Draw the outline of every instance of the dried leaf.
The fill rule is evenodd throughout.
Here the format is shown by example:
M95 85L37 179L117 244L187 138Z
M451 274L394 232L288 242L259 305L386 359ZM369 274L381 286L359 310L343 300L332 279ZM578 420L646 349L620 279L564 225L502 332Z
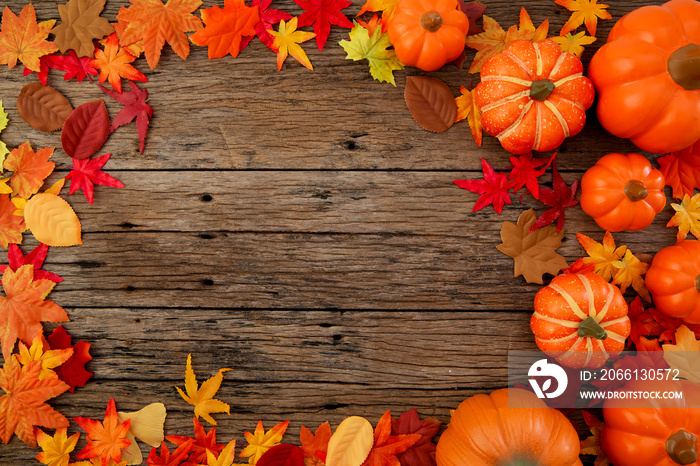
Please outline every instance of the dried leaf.
M25 257L19 247L15 244L9 246L8 255L8 265L0 265L0 273L4 273L5 269L8 267L15 271L20 267L24 265L31 264L34 269L34 280L47 279L55 283L59 283L63 281L61 277L55 274L42 269L43 264L46 258L48 251L48 246L44 244L40 244L36 247Z
M64 152L73 158L81 160L88 158L99 150L105 142L109 134L110 121L103 99L93 101L84 103L79 106L73 111L64 124L61 136L61 142Z
M515 260L514 277L522 275L528 283L543 283L542 275L546 273L556 276L561 269L567 266L566 259L554 251L562 245L563 231L557 232L551 225L529 232L535 221L535 216L533 208L521 213L516 225L511 222L504 222L501 232L502 244L498 245L497 249Z
M537 220L531 229L540 228L557 220L557 232L563 229L565 218L565 209L576 205L580 202L574 199L578 188L578 181L573 182L570 187L564 182L559 173L557 167L556 160L552 161L553 172L552 179L553 189L543 187L540 191L540 200L551 209L544 212Z
M595 37L585 35L585 31L582 31L573 35L570 32L562 36L555 37L551 38L554 42L558 43L564 52L572 53L580 58L584 50L584 46L589 45L596 41Z
M70 246L82 244L80 221L71 207L66 201L56 195L45 193L40 193L33 196L27 203L24 210L24 217L27 226L37 240L50 246Z
M674 216L670 219L666 226L671 227L678 226L679 228L677 235L677 242L683 241L690 232L695 238L700 240L700 194L689 197L686 193L680 204L670 203L675 212Z
M79 57L93 57L95 50L92 39L100 39L114 32L114 28L107 19L100 16L105 4L106 0L69 0L67 4L59 5L58 9L62 22L50 31L55 37L54 42L59 48L62 53L66 53L69 49L75 51Z
M280 21L278 31L270 31L274 38L272 45L272 49L277 49L277 67L279 72L288 55L290 55L308 69L313 70L313 67L305 52L299 44L314 38L316 34L304 31L297 30L298 22L298 17L294 17L287 24L284 20Z
M43 464L50 466L67 466L70 460L69 455L74 449L80 436L80 432L68 437L66 428L58 428L53 436L47 434L39 428L35 428L35 434L38 445L43 451L36 456L37 460Z
M93 186L96 184L110 187L121 188L125 185L110 175L102 172L102 168L107 162L112 154L106 154L93 159L88 159L82 160L74 159L74 165L71 170L65 178L71 180L69 195L75 193L78 189L82 189L89 203L93 204Z
M455 123L457 116L457 105L451 91L447 85L438 79L424 76L408 76L406 80L406 86L404 95L407 106L414 120L424 129L434 132L442 132L447 130Z
M676 344L663 344L663 355L665 360L672 369L678 369L680 377L696 383L700 383L700 341L697 340L693 331L689 329L686 325L682 325L677 330L675 334Z
M359 16L368 11L375 12L382 11L382 22L384 29L384 33L386 30L386 25L394 15L394 11L400 0L367 0L363 5L356 16Z
M329 441L327 458L326 463L327 466L356 466L363 463L369 454L374 443L374 438L373 429L368 420L358 416L352 416L343 420L337 428Z
M92 359L89 352L91 344L82 340L73 345L71 343L71 337L60 324L47 338L51 348L58 349L73 348L73 355L65 363L57 367L55 371L59 378L70 385L70 392L73 393L75 388L84 386L93 374L84 369L85 364Z
M457 106L457 114L455 122L461 121L466 118L468 122L473 137L478 146L480 147L482 143L482 134L481 113L480 108L476 105L474 97L474 90L468 90L464 87L460 86L461 95L455 98L455 102Z
M257 425L255 431L252 433L245 431L244 435L248 444L239 455L242 458L248 458L251 465L255 465L265 453L271 448L280 443L289 423L288 420L280 423L276 425L267 432L265 432L261 419Z
M507 175L502 172L495 172L488 162L482 158L482 170L484 175L482 180L454 180L454 183L458 186L480 195L471 212L475 212L492 203L496 213L500 214L505 204L512 204L509 192L516 182L507 180Z
M189 354L187 360L185 378L185 385L186 395L178 386L176 388L178 392L186 402L194 406L194 413L196 417L202 417L213 425L217 424L210 414L224 412L229 414L230 408L228 404L213 398L220 387L223 377L224 372L231 370L227 368L219 369L218 373L206 381L198 389L198 384L191 363L191 354Z
M230 53L234 58L240 53L242 36L252 36L256 34L255 26L260 20L259 8L245 5L244 0L226 0L222 9L215 5L211 8L203 9L199 12L206 27L197 31L188 38L195 44L201 46L208 46L208 59L221 58Z
M116 34L111 34L104 42L104 51L97 49L95 52L95 58L91 63L92 66L100 70L99 82L103 83L106 79L110 84L118 93L122 93L121 78L131 81L137 81L144 82L148 81L147 77L140 72L130 64L136 59L125 49L120 47Z
M58 91L50 86L42 86L41 83L31 83L24 86L20 92L17 101L18 114L33 128L44 132L52 132L60 129L73 110L73 108L67 98Z
M34 71L40 71L40 57L57 51L58 49L53 43L46 40L51 29L55 23L55 20L44 21L37 24L35 9L31 3L23 8L18 18L6 5L2 17L2 27L0 31L0 64L7 64L9 68L13 68L19 60L28 68Z
M302 449L294 445L288 444L280 444L271 448L264 453L256 463L257 466L305 466L304 455Z
M369 63L370 75L376 80L380 82L389 82L396 87L395 79L392 71L404 69L404 65L398 60L390 42L387 34L379 28L375 28L371 35L369 31L358 23L354 21L354 26L349 35L350 40L341 40L339 43L347 54L345 59L351 59L357 61L367 59Z
M312 26L316 37L318 49L322 50L326 42L331 29L331 25L334 25L345 28L353 28L353 23L340 11L350 6L352 2L348 0L294 0L295 3L305 11L299 16L298 27Z
M469 29L467 35L468 36L484 32L483 28L477 25L476 22L481 19L487 6L477 0L472 2L461 4L461 9L467 16L469 20Z
M587 29L591 36L595 37L598 18L603 19L612 19L611 15L606 10L609 5L605 4L597 4L598 0L555 0L555 3L566 8L568 10L573 12L570 18L565 24L561 30L560 35L564 35L572 31L581 25L585 23Z
M39 190L43 184L45 179L54 171L55 164L49 160L53 153L53 148L47 148L41 149L35 153L32 149L29 142L25 142L15 149L13 149L5 161L4 165L4 169L14 172L11 179L10 184L12 188L12 194L27 199Z
M80 417L72 418L87 434L87 444L76 456L77 459L82 459L100 457L104 466L111 460L117 462L121 462L122 450L130 444L126 436L129 426L129 420L120 423L118 419L114 399L111 397L105 412L105 417L103 422L96 421L88 418Z
M232 440L227 444L217 457L211 452L207 450L207 466L232 466L235 459L235 447L236 441Z
M616 248L614 239L611 233L606 231L602 243L598 243L591 238L580 233L576 233L577 239L588 255L589 257L583 258L583 262L587 264L593 264L595 268L593 271L602 277L607 281L613 279L619 270L614 264L622 260L627 249L624 245Z
M685 149L671 153L656 160L660 166L660 170L664 176L666 185L671 186L673 191L673 198L682 199L685 195L692 196L695 188L700 189L700 140L693 145Z
M108 90L101 86L99 86L104 92L124 106L117 114L112 121L110 128L110 132L121 126L125 125L136 119L137 132L139 139L139 152L143 153L145 146L145 139L147 135L150 120L153 115L153 109L147 102L148 94L146 89L141 90L135 83L130 81L129 84L132 91L120 93Z
M532 40L534 37L534 32L524 28L518 29L518 26L512 26L506 31L493 19L487 15L483 15L484 32L468 36L465 43L467 47L477 50L477 53L470 67L469 72L474 73L480 72L483 65L490 57L503 51L507 44L516 40Z

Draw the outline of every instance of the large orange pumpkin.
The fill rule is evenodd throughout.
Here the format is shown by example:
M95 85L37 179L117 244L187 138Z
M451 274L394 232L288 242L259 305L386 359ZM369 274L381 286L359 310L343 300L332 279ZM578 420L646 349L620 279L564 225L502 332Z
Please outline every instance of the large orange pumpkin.
M454 412L447 428L440 437L437 447L436 460L438 466L480 466L503 465L562 466L582 465L579 455L580 448L578 435L570 422L560 411L549 407L532 393L521 389L498 389L489 395L481 394L465 399Z
M664 248L655 255L645 277L645 282L648 289L658 310L672 317L681 318L689 323L700 324L700 241L694 240L684 240L677 244Z
M613 135L629 139L640 148L649 152L662 153L684 149L700 139L700 20L700 2L693 0L673 0L660 6L655 5L643 6L622 17L611 30L607 43L596 52L589 65L588 75L593 82L599 97L597 112L600 123Z

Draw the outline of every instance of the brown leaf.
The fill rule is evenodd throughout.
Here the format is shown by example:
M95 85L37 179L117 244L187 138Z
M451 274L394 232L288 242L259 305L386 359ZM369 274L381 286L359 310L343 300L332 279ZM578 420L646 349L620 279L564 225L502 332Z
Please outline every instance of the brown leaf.
M114 28L107 19L100 16L105 4L106 0L71 0L66 4L58 6L62 22L50 31L55 35L54 43L59 47L61 53L65 53L70 49L74 50L79 57L94 57L95 48L93 44L93 39L100 39L114 32Z
M38 82L25 85L22 89L17 100L18 111L21 117L31 126L39 131L50 132L60 129L73 110L72 106L65 96L55 89L50 86L43 86Z
M405 100L413 119L424 129L434 132L444 132L454 124L457 114L457 106L451 91L445 83L435 78L420 76L411 76L406 79Z
M562 246L563 231L557 233L555 228L550 225L535 230L531 233L527 233L537 219L532 208L521 214L516 224L506 221L501 230L501 238L503 243L497 246L497 250L515 259L514 276L522 275L528 283L543 283L542 276L545 272L555 276L563 268L568 266L564 257L554 251Z
M109 134L110 122L106 107L103 100L99 99L91 102L87 102L77 107L65 122L61 135L61 142L63 149L70 157L81 160L88 158L100 149L105 142Z

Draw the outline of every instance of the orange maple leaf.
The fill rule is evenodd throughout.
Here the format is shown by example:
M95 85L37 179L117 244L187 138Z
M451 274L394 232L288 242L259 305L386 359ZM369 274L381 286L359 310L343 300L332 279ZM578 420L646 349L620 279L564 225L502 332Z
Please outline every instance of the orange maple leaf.
M41 363L33 360L23 367L15 357L5 356L5 361L0 373L0 393L5 392L0 398L0 438L4 443L8 443L14 432L22 441L31 446L37 446L34 426L41 426L54 429L67 428L69 424L68 420L61 414L45 403L49 399L55 397L68 390L70 386L57 378L38 380L41 372Z
M130 0L131 6L118 12L117 19L120 23L127 23L119 39L121 47L127 46L143 39L144 52L149 66L152 70L158 65L163 45L167 42L178 55L184 60L189 54L190 48L186 32L197 31L203 27L202 21L191 13L198 9L202 4L202 0L169 0L165 5L159 0Z
M100 70L99 82L102 83L107 79L113 89L120 93L122 93L121 78L134 81L145 82L149 80L144 75L131 65L130 65L136 58L119 46L119 42L114 32L104 42L104 51L99 49L95 50L95 58L91 63L93 67Z
M300 434L300 439L301 447L304 452L306 465L311 466L316 466L325 465L324 459L328 449L328 445L332 434L330 424L326 421L318 427L314 433L304 426L301 427ZM318 455L321 453L322 458Z
M379 420L374 430L374 444L367 458L364 462L362 466L392 466L400 463L395 455L404 452L421 438L422 434L409 434L391 435L391 414L388 410Z
M598 0L555 0L555 3L563 7L572 12L570 19L566 22L559 35L565 35L585 23L586 28L591 36L595 37L598 18L603 19L612 19L611 15L605 9L610 6L606 4L597 4Z
M478 146L481 146L482 142L482 133L481 112L479 108L476 104L474 98L473 90L468 90L464 87L460 86L461 95L455 98L456 103L458 108L456 121L460 121L466 118L470 126L472 135Z
M244 431L244 436L248 444L238 456L242 458L249 457L249 464L256 464L263 454L275 445L279 444L287 428L289 421L284 421L272 427L269 431L265 432L262 421L260 419L253 434L252 432Z
M208 59L221 58L230 53L235 58L240 52L242 36L252 36L256 35L255 25L260 21L259 6L248 7L243 0L226 0L223 10L216 5L211 8L201 10L201 16L206 26L190 36L190 40L195 44L201 46L208 46Z
M6 296L0 298L0 341L4 358L8 360L18 338L27 343L31 343L35 336L43 330L41 321L58 322L64 322L69 320L67 314L64 309L53 302L44 300L56 284L48 279L34 280L34 265L26 264L14 271L9 267L5 269L2 278L2 283Z
M23 217L14 214L15 206L10 199L9 194L0 194L0 245L7 250L9 244L19 244L22 240L22 232L26 229L24 223Z
M37 334L29 348L21 342L19 344L19 354L15 355L20 363L26 365L33 361L38 361L41 365L41 371L39 376L39 380L50 378L57 378L58 376L53 369L65 363L73 354L73 348L61 349L48 349L44 352L44 339L42 334Z
M111 398L106 409L104 422L100 422L88 418L78 417L72 419L86 432L88 444L80 451L76 457L78 459L83 459L100 457L102 466L106 466L111 459L118 464L121 460L122 449L132 444L126 437L130 424L130 418L122 423L119 422L114 400L115 399Z
M53 153L54 148L47 148L41 149L35 153L31 147L30 142L25 142L17 148L12 150L5 161L4 165L4 169L14 172L11 179L10 184L12 188L12 194L27 199L38 191L43 184L45 179L54 171L55 164L49 160Z
M382 31L385 32L388 26L388 22L394 15L395 9L400 0L367 0L361 8L360 12L355 16L359 16L368 11L376 12L381 11L382 13L381 21L382 27ZM372 35L371 31L369 35Z
M33 5L30 3L22 9L18 18L6 5L2 17L2 28L0 32L0 64L7 64L9 68L14 67L19 59L30 71L40 72L40 57L58 51L58 46L46 40L50 31L55 24L55 20L49 20L37 24L36 14Z

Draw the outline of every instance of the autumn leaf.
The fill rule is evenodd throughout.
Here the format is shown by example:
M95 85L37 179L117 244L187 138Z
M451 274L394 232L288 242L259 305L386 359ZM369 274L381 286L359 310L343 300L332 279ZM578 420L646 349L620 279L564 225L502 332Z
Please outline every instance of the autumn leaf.
M37 240L50 246L70 246L82 244L80 221L70 205L64 199L54 194L40 193L33 196L26 204L24 208L24 218L27 226Z
M124 184L110 175L102 172L102 168L107 162L112 154L107 154L91 159L86 159L82 160L74 159L74 164L71 170L65 178L71 181L70 186L69 195L75 193L78 189L82 189L89 203L93 204L93 186L96 184L111 187L120 188L124 187Z
M316 35L318 49L322 50L326 42L331 29L331 25L334 25L346 28L353 28L353 23L340 11L350 6L352 2L348 0L294 0L295 3L305 11L299 16L298 27L313 26L313 30Z
M545 272L555 276L563 268L567 266L566 259L554 251L562 245L563 231L557 232L551 225L531 231L531 227L535 222L535 216L533 208L521 213L516 225L511 222L504 222L501 231L502 244L498 245L497 249L515 260L514 271L514 277L522 275L528 283L543 283L542 277Z
M124 49L120 47L116 34L111 34L106 40L104 44L104 51L99 49L95 51L95 58L91 63L92 66L100 71L99 82L102 83L107 80L118 93L122 93L121 78L131 81L137 81L144 82L148 81L147 77L131 65L135 58Z
M553 189L543 187L540 191L540 201L551 208L542 214L531 228L531 230L542 227L551 223L557 220L557 233L563 229L565 218L565 209L577 205L579 201L575 200L576 193L578 188L578 181L576 181L569 187L561 177L557 169L556 159L552 162L553 172L552 179L553 185Z
M206 27L197 31L188 38L195 44L201 46L208 46L208 59L221 58L230 53L235 59L241 50L241 41L243 36L256 35L255 25L260 21L259 9L254 6L247 6L243 0L225 0L223 9L215 5L211 8L203 9L199 12Z
M514 182L513 191L516 192L525 186L530 193L537 199L539 199L539 184L537 178L543 175L556 156L556 153L549 158L533 158L531 153L521 155L518 157L510 156L510 161L513 167L511 171L508 175L508 179Z
M278 51L272 47L274 40L274 36L269 32L273 30L273 25L278 24L281 20L287 21L291 20L293 16L286 12L276 9L270 7L272 0L253 0L250 6L257 6L259 10L260 21L255 26L256 35L265 45L276 53ZM240 48L243 49L248 41Z
M185 385L186 395L179 387L175 387L179 393L186 402L195 406L194 413L196 417L201 416L211 424L216 425L217 423L210 414L224 412L229 414L230 408L228 404L213 398L218 390L223 379L223 373L230 370L229 368L219 369L217 374L206 381L198 389L198 384L191 363L191 354L189 354L187 360L185 378Z
M257 425L255 431L252 433L245 431L244 436L248 444L238 456L242 458L248 458L249 464L255 465L262 455L268 450L280 442L287 428L289 421L285 421L278 424L273 427L269 431L265 432L261 419Z
M128 446L131 443L126 438L126 434L129 428L130 420L119 423L116 410L114 399L110 397L105 413L105 417L103 422L96 421L88 418L80 417L72 418L87 434L87 445L76 456L77 459L82 459L100 457L102 466L106 466L110 460L117 462L121 461L122 449Z
M674 343L677 329L682 325L686 325L689 329L695 333L696 338L700 338L700 324L688 324L681 319L671 317L661 312L654 308L649 308L648 311L656 322L664 328L664 330L659 336L659 341L664 342L669 342Z
M23 217L14 215L14 206L8 194L0 194L0 245L4 248L8 248L9 244L21 243L25 223Z
M365 21L361 19L356 20L358 21L356 22L367 30L370 37L374 34L375 30L380 29L384 26L383 22L376 13L375 13L369 21Z
M671 227L678 226L679 228L677 235L677 242L684 240L690 232L695 238L700 240L700 194L689 197L686 193L680 204L670 203L675 212L674 216L670 219L666 226Z
M309 466L309 463L305 460L303 450L296 445L286 444L278 444L265 452L256 463L257 466Z
M596 41L595 37L585 35L585 31L582 31L573 35L569 32L562 36L554 37L551 39L555 42L559 44L563 52L572 53L580 58L584 50L584 46L589 45Z
M144 53L148 64L151 69L155 69L160 59L162 48L165 42L169 44L174 52L184 60L189 54L190 48L186 32L197 31L203 27L201 20L192 14L201 6L202 0L169 0L164 5L161 0L130 0L132 5L127 8L121 9L117 16L117 20L126 25L119 38L119 42L122 47L130 45L138 41L143 40Z
M351 59L357 61L365 59L369 61L370 74L374 79L380 82L389 82L396 87L395 79L393 75L393 71L404 69L404 65L398 59L392 47L387 34L382 32L380 28L376 28L370 37L369 31L354 21L354 26L349 35L349 40L341 40L339 43L346 53L346 59Z
M153 109L147 102L148 94L146 89L141 90L135 83L130 81L129 83L131 90L127 92L118 93L99 86L101 90L124 106L113 119L110 128L110 133L119 127L127 124L136 119L136 126L139 139L139 152L143 153L150 120L153 115Z
M48 253L48 246L44 244L40 244L36 247L28 254L25 257L18 245L13 244L9 246L8 255L8 265L0 265L0 275L9 266L14 272L20 267L24 265L31 264L34 269L34 280L45 279L49 280L55 283L59 283L63 281L61 277L55 274L42 269L42 267Z
M130 443L123 451L129 459L128 463L132 465L137 464L141 464L143 460L140 445L136 442L136 438L149 445L155 448L163 442L164 438L164 426L166 415L166 409L164 403L150 403L138 411L130 412L117 411L117 415L119 423L130 420L129 429L126 436Z
M180 466L187 458L192 446L193 440L189 438L189 440L179 445L173 453L171 454L164 441L161 443L159 455L156 447L152 448L147 459L147 464L150 466Z
M76 433L68 437L66 428L58 428L53 436L47 434L39 428L35 428L35 434L38 445L43 451L35 456L39 462L48 466L68 466L70 459L69 455L74 450L81 433Z
M421 434L407 434L391 435L391 414L388 410L379 420L374 430L374 443L366 460L364 461L363 466L390 466L395 465L400 462L396 456L405 451L414 444L421 438Z
M404 95L405 101L413 119L425 130L433 132L444 132L455 123L457 114L457 105L449 86L439 79L427 76L408 76L406 80Z
M603 19L612 19L611 15L606 10L609 5L605 4L599 4L597 0L555 0L556 4L564 7L568 10L572 12L570 19L566 22L559 35L564 35L574 30L584 23L590 35L595 37L598 18Z
M72 356L60 366L56 367L55 371L59 378L70 385L70 392L73 393L76 386L83 387L93 374L84 369L85 364L92 359L89 352L91 344L82 340L73 345L71 343L71 337L61 324L46 338L52 349L61 349L72 348L73 352Z
M279 31L270 31L274 38L272 45L272 49L277 49L277 63L278 71L280 71L285 60L289 54L308 69L313 70L313 67L303 49L299 44L309 40L316 36L313 33L297 30L298 17L294 17L287 23L283 20L279 22Z
M614 239L611 233L606 231L603 238L602 244L597 242L589 237L580 233L576 233L577 239L588 255L589 257L583 258L584 263L589 264L593 264L595 267L594 271L608 282L617 274L619 269L614 264L623 258L627 249L624 245L616 248Z
M4 165L4 169L14 172L11 179L10 184L12 188L12 194L26 199L36 193L43 184L45 179L54 171L55 164L49 161L53 153L54 148L47 148L41 149L35 153L31 147L29 142L25 142L17 148L12 150L5 161Z
M40 71L36 74L42 85L46 86L47 82L49 69L52 69L65 72L64 76L64 80L68 80L76 78L78 82L82 82L87 76L98 76L98 71L92 66L94 51L90 56L78 57L74 50L69 50L67 55L63 55L53 54L40 57ZM23 74L26 76L34 72L25 67Z
M2 132L7 126L9 122L8 115L5 111L3 104L0 98L0 132ZM0 167L2 167L6 158L7 154L9 154L9 150L7 148L6 144L2 141L0 141Z
M194 439L190 437L175 435L169 435L165 438L172 443L179 446L191 440L193 440L191 447L192 453L188 461L189 465L198 465L204 463L207 457L207 451L211 451L213 454L217 454L225 447L216 443L216 428L213 426L207 434L196 416L193 417L194 423L194 431L195 435Z
M676 344L663 344L663 355L665 360L671 368L679 370L679 377L689 380L696 383L700 383L700 341L697 340L693 331L689 329L686 325L682 325L676 331L675 336Z
M536 29L529 15L523 6L521 8L519 19L519 31L527 34L525 39L534 42L546 39L548 34L549 26L549 22L546 18Z
M476 104L474 97L474 90L467 90L464 86L460 86L461 95L455 98L455 101L457 105L457 113L456 122L467 119L473 137L477 145L480 147L482 143L482 134L481 113L480 109Z
M216 456L211 452L207 450L207 466L232 466L235 459L235 447L236 443L235 439L229 442L219 454L220 455Z
M580 444L580 453L586 455L596 455L594 466L608 466L610 463L606 456L601 444L601 435L604 425L605 424L589 412L585 410L582 410L582 416L592 435L585 438Z
M93 57L95 50L92 39L100 39L114 32L114 28L107 19L100 16L107 0L69 0L67 4L59 5L58 9L62 22L50 31L55 37L54 42L59 48L62 53L66 53L69 49L75 51L81 57Z
M382 12L382 23L385 33L386 31L386 26L394 15L395 9L400 0L366 0L359 12L356 16L359 16L369 11L374 12Z
M86 159L98 151L105 142L109 134L109 126L110 128L109 116L103 100L99 99L94 101L86 102L77 107L65 121L61 134L61 142L63 150L66 154L75 159Z
M348 466L362 464L367 457L374 443L373 429L370 423L365 418L358 416L350 416L342 421L331 437L328 447L328 453L326 463L327 466Z
M635 344L643 337L659 337L666 328L657 321L649 310L645 310L640 297L636 296L629 305L628 315L631 325L629 340Z
M502 172L495 172L485 159L482 158L482 163L483 179L479 180L455 180L454 182L457 186L480 195L471 212L475 212L492 203L496 213L500 214L505 204L512 204L509 192L515 183L507 180L507 175Z
M478 34L485 31L482 27L477 25L476 23L481 20L486 8L484 4L478 1L472 1L467 3L461 2L460 3L461 10L466 14L469 20L469 29L467 33L467 36Z
M640 296L647 302L651 302L651 298L644 281L643 276L649 268L649 264L642 262L627 249L622 259L613 263L613 266L618 269L613 279L612 284L619 286L622 293L626 291L627 287L631 285Z
M21 342L19 344L19 352L16 356L20 363L26 366L33 361L38 361L41 365L41 370L38 379L41 380L58 377L56 373L53 369L64 363L72 356L73 352L72 348L64 349L48 349L44 352L43 334L37 334L29 348Z
M51 86L43 86L39 83L34 82L26 85L21 90L17 100L17 106L20 116L32 127L40 131L51 132L61 128L73 110L73 108L67 98Z
M692 196L695 188L700 189L700 141L687 148L680 151L673 152L656 160L660 166L660 170L664 176L665 181L667 185L672 187L673 197L681 200L685 195Z
M307 466L324 466L328 448L328 444L331 436L331 428L328 420L318 427L313 434L308 428L302 426L300 432L300 439L301 447L305 455Z
M19 60L28 68L34 71L40 71L40 57L57 51L59 49L52 43L47 41L48 35L56 20L43 21L37 24L36 14L33 5L30 3L23 8L18 18L6 5L2 17L2 27L0 31L0 64L7 64L9 68L13 68Z
M402 466L435 466L436 445L432 440L439 432L443 422L433 418L428 418L421 420L418 415L417 410L414 408L401 414L397 420L392 419L391 435L412 434L417 434L421 436L413 445L403 452L396 455L401 465Z

